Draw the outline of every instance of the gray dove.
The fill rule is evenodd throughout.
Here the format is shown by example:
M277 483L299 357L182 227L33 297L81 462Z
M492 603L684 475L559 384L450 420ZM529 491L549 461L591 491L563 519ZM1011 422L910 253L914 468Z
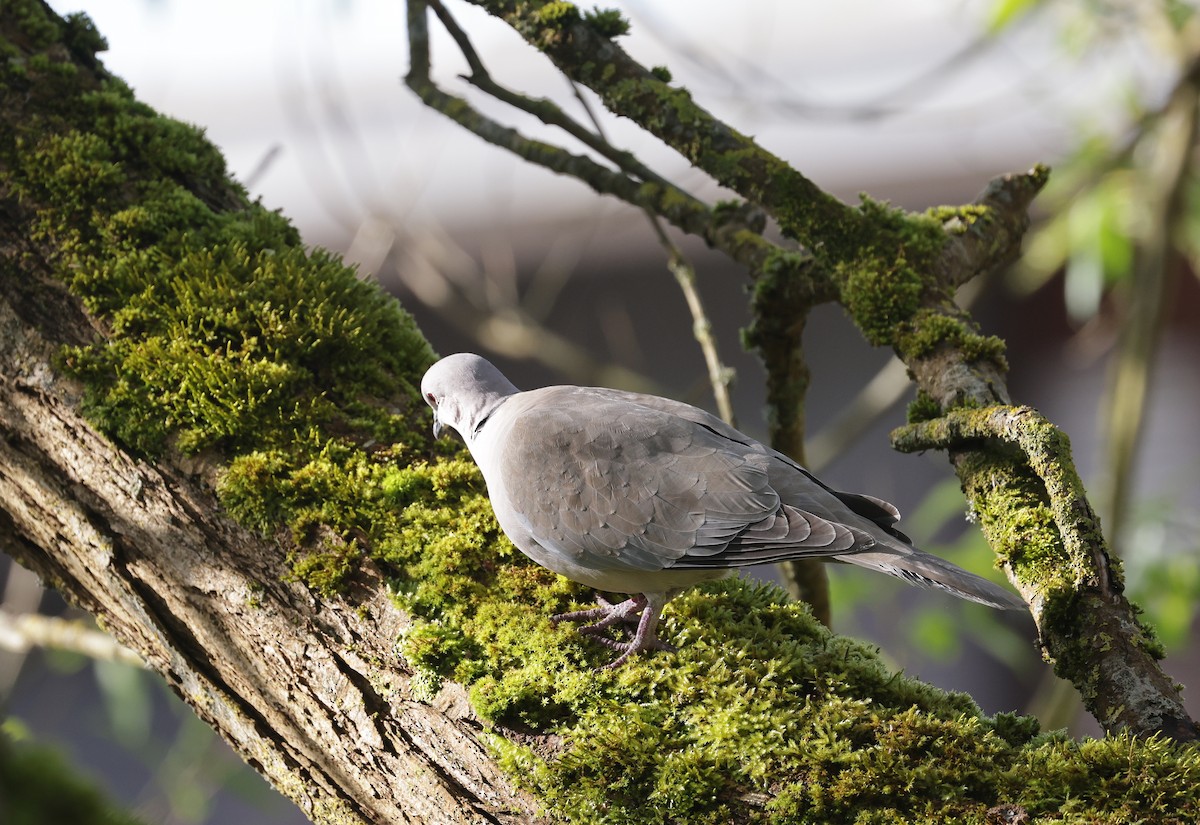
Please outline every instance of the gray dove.
M834 491L786 456L754 440L702 409L661 397L594 387L556 386L522 392L485 358L466 353L445 357L426 371L420 390L434 412L434 435L451 426L463 439L483 474L498 523L517 548L541 565L572 580L604 592L633 594L627 601L555 616L553 620L592 621L580 631L621 652L607 667L617 667L638 651L672 648L657 638L656 630L665 603L688 587L729 575L735 568L810 558L854 564L999 609L1022 609L1026 605L1008 590L916 548L894 526L900 516L895 506L871 496ZM607 627L637 622L632 639L624 643L603 635Z

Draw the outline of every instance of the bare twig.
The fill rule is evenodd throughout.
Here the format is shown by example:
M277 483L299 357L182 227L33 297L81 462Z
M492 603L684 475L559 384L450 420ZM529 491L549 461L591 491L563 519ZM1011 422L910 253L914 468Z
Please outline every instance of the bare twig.
M612 146L599 131L592 132L572 118L554 102L546 98L532 98L503 87L492 78L468 37L440 0L427 0L430 7L455 41L471 69L471 74L462 77L468 82L496 99L535 116L545 124L560 128L616 165L619 169L640 180L656 183L669 189L679 196L700 202L644 165L631 153ZM572 83L576 95L595 122L590 107Z
M19 653L26 653L35 648L48 648L81 654L91 659L115 662L143 668L147 666L140 656L108 635L81 621L68 620L36 614L13 614L7 611L0 611L0 648Z
M720 417L735 427L736 419L730 395L730 389L736 373L722 362L712 327L696 284L696 276L694 268L666 233L656 217L652 213L647 213L648 220L668 254L668 266L682 290L693 320L693 334L702 351Z
M495 279L474 269L473 260L448 240L427 232L423 237L403 245L402 257L393 259L392 273L417 300L440 313L449 323L493 352L513 359L531 359L582 382L599 383L641 392L662 393L663 388L646 376L633 370L599 360L584 348L547 328L527 307L505 295L489 294L483 286ZM472 260L468 271L456 271L453 259Z

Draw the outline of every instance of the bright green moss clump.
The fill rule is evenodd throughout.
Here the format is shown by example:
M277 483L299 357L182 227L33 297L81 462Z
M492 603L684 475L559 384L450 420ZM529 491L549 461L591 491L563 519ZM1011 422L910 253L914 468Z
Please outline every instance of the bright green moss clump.
M728 579L674 600L666 612L665 635L681 649L674 657L638 658L617 671L592 674L578 670L575 640L565 634L547 650L538 619L515 607L512 647L522 654L503 674L484 677L471 689L476 708L503 728L551 734L533 741L496 737L493 742L505 764L567 821L642 823L984 823L990 807L1018 804L1034 815L1070 814L1077 821L1134 821L1138 805L1145 821L1185 822L1200 813L1195 792L1200 763L1194 750L1124 738L1077 744L1058 736L1039 735L1033 719L1008 715L987 719L967 696L944 692L887 670L872 647L831 634L777 588Z
M868 341L875 345L894 345L896 330L913 318L930 288L929 270L935 257L945 244L945 234L939 222L926 217L909 214L863 196L859 208L845 218L847 230L834 248L827 252L842 289L842 302Z

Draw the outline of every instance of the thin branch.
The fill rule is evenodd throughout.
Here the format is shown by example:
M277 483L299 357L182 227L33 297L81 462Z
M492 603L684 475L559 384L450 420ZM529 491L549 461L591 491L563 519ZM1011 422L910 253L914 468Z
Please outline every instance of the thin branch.
M1198 93L1194 71L1188 72L1177 86L1158 123L1158 134L1145 174L1138 176L1147 191L1142 200L1150 210L1145 223L1147 231L1138 247L1132 277L1128 284L1129 315L1122 327L1106 400L1107 485L1102 508L1114 542L1120 538L1129 504L1132 475L1142 431L1155 356L1160 341L1163 318L1171 309L1168 302L1173 234L1180 220L1197 133Z
M736 418L730 395L730 388L735 377L735 371L722 362L712 327L696 284L696 275L693 267L663 229L656 216L648 212L647 217L661 243L668 252L668 266L682 290L693 320L693 334L702 351L720 417L732 426L736 426Z
M24 654L35 648L48 648L81 654L91 659L115 662L142 668L146 667L144 660L136 653L118 642L107 634L95 629L88 623L34 614L14 614L0 609L0 647L12 652Z
M470 40L440 0L427 0L429 5L458 46L471 69L471 74L463 76L465 80L487 94L522 111L533 115L546 124L560 128L616 165L619 169L642 181L653 182L669 189L679 196L703 204L698 199L663 178L640 162L631 152L618 149L608 142L600 132L592 132L569 115L550 99L529 97L509 89L496 82L486 68ZM572 83L577 96L591 116L590 108Z
M513 359L531 359L582 382L612 385L633 391L662 394L663 390L656 382L633 370L597 360L586 349L547 328L522 305L506 302L497 304L480 290L474 290L464 277L450 278L446 264L439 262L448 246L436 245L431 252L429 246L439 242L427 233L420 241L403 245L404 259L393 259L391 270L413 296L427 306L438 311L446 321L493 352ZM477 278L482 283L486 283L488 276L485 272Z
M687 90L671 86L629 56L620 46L582 22L547 27L532 6L512 0L469 0L509 24L530 43L544 52L566 76L594 90L610 111L633 120L721 184L785 222L794 215L798 204L805 217L805 235L842 238L848 226L858 226L857 212L830 195L791 166L698 105Z
M755 273L769 262L795 272L819 300L832 300L833 292L813 277L808 253L784 249L760 236L761 216L751 207L715 210L646 169L629 155L609 148L610 160L631 172L614 171L585 156L574 154L561 147L528 138L481 113L463 98L442 91L430 78L430 58L427 16L428 0L410 0L408 7L410 69L405 82L428 105L490 143L510 151L526 161L580 180L599 193L610 195L658 215L684 231L701 237ZM586 143L598 143L598 138L576 124L553 103L532 100L494 86L515 105L566 130ZM638 179L630 174L647 175L648 179Z
M645 209L646 218L668 255L668 266L680 287L693 319L693 333L700 347L705 360L711 387L720 417L732 426L736 426L736 418L729 391L736 373L723 363L719 354L717 342L701 296L696 286L695 269L665 231L656 215ZM602 124L575 82L568 80L570 87L594 126L596 135L605 146L610 146Z

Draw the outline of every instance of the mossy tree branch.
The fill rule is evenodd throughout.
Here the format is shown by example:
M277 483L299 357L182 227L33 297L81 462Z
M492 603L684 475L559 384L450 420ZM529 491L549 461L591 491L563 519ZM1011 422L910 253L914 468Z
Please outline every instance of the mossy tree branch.
M787 453L802 456L803 420L801 409L808 379L800 342L808 309L817 301L835 298L846 308L871 344L892 346L913 377L927 418L962 408L1009 404L1003 341L980 334L969 314L954 303L954 290L967 281L1011 262L1019 253L1029 205L1048 178L1047 168L997 178L974 203L910 215L865 198L859 207L843 205L794 168L698 105L687 90L671 85L664 71L644 68L613 41L628 25L608 12L581 14L569 2L468 0L501 19L542 52L572 81L588 86L612 112L638 124L713 178L774 218L786 235L800 242L810 259L805 271L772 267L769 258L748 269L754 281L754 318L745 340L766 362L773 442ZM1085 661L1097 650L1079 651L1070 635L1078 628L1038 619L1044 651L1061 672L1071 677L1107 729L1129 727L1139 734L1163 733L1192 740L1198 733L1153 657L1138 655L1122 665L1097 669L1114 674L1102 690L1090 675L1099 663ZM1029 457L1018 450L967 449L959 446L951 453L957 473L979 511L998 524L1029 520L1023 508L1056 496L1046 490L1046 478L1028 470ZM1066 568L1086 562L1091 573L1076 580L1108 580L1107 553L1098 529L1092 532L1093 552L1074 556L1063 545L1071 539L1051 517L1032 526L1028 540L1038 546L1058 549L1053 557ZM1103 607L1083 600L1085 614L1123 636L1119 651L1109 648L1108 657L1148 649L1145 634L1127 602ZM1009 575L1025 594L1037 592L1038 572L996 547ZM1011 485L978 486L979 467L985 465L1011 479ZM1060 474L1075 475L1066 442L1051 457ZM1039 491L1033 500L1003 496L1006 486ZM1137 704L1149 709L1140 715L1119 710ZM1128 668L1141 675L1130 682Z
M87 611L154 670L247 761L316 822L532 822L534 805L492 761L461 687L449 685L434 702L414 701L409 668L396 656L395 641L411 621L392 605L378 563L356 563L372 531L329 527L333 515L310 510L331 503L330 478L317 470L357 451L362 474L364 443L408 444L401 452L372 450L413 464L428 447L423 409L408 383L434 357L408 317L390 300L323 253L309 254L283 218L249 201L198 129L157 116L100 67L95 55L104 43L84 16L61 21L42 3L29 1L0 6L0 548ZM228 511L245 497L228 467L234 455L262 482L281 469L311 509L289 529L277 520L238 525ZM297 579L308 571L342 570L341 598L331 598ZM291 474L279 460L299 458Z
M652 172L630 153L615 148L571 118L551 100L529 98L505 89L493 80L468 44L462 48L474 70L468 82L501 100L535 116L548 125L559 127L615 163L620 171L615 171L586 156L573 154L566 149L522 136L518 131L480 113L466 99L444 92L431 80L428 26L429 4L424 0L413 0L408 5L410 67L405 83L427 104L485 140L548 170L577 178L601 194L610 195L659 216L685 232L699 236L752 269L780 256L783 250L761 237L762 219L752 211L734 207L714 209ZM808 261L803 254L791 253L782 257L793 269L803 269ZM436 7L458 39L465 37L439 3Z
M1107 730L1151 731L1187 741L1197 739L1197 728L1182 705L1176 685L1156 665L1163 652L1123 595L1120 564L1109 556L1100 525L1071 461L1068 437L1032 408L992 406L974 410L952 410L940 417L895 431L892 444L905 453L937 448L948 451L960 475L970 505L992 547L1008 568L1018 571L1017 577L1055 671L1076 685L1087 708Z
M662 631L681 649L675 657L640 657L617 672L593 672L608 656L546 618L589 595L526 561L501 537L471 462L429 443L427 416L413 385L434 355L401 308L325 253L306 251L286 221L248 200L199 131L152 113L95 61L102 42L85 18L59 21L43 2L18 0L0 8L0 547L99 617L250 763L319 823L610 821L662 823L664 810L680 822L983 821L986 816L1069 814L1101 820L1197 819L1200 760L1175 742L1118 737L1080 744L1037 733L1037 721L1006 715L986 719L969 699L891 672L869 647L831 634L775 589L732 579L675 599Z

